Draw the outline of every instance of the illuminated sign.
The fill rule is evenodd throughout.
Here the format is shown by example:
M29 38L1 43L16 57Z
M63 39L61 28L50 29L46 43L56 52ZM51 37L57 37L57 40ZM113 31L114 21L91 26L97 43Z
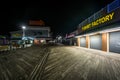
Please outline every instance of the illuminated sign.
M109 14L94 21L82 27L82 31L84 31L91 28L99 25L109 21L113 19L114 15L114 12L113 12Z
M22 34L17 33L15 33L11 35L13 36L11 37L22 37Z
M29 25L38 26L45 26L45 22L41 20L30 20L29 23Z
M75 34L69 34L71 35L67 35L66 38L70 38L75 36Z

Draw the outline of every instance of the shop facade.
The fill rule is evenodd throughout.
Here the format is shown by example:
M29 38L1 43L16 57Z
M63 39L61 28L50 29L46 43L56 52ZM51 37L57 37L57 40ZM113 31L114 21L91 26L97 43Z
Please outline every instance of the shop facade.
M79 24L79 26L77 30L78 31L78 35L76 36L77 40L77 44L78 46L87 48L100 50L108 52L111 52L120 53L120 0L115 0L115 1L108 5L107 6L96 13L88 18L86 20Z
M29 44L38 44L45 43L50 40L52 39L50 33L50 27L42 27L36 26L38 27L34 26L30 26L26 28L24 32L25 34L24 38L23 35L23 30L16 31L10 32L11 36L11 42L13 42L19 44L24 44L22 43Z
M77 39L75 37L76 33L77 35L77 30L74 31L69 34L66 34L66 35L65 39L66 37L65 42L67 45L72 45L72 46L76 45L77 40L76 42Z

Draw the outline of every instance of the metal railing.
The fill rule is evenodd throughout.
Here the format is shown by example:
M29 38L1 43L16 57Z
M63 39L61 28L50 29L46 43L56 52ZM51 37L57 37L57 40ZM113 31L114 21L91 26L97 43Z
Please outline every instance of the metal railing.
M82 28L81 27L86 25L92 22L93 21L94 21L99 18L108 13L120 7L120 0L117 0L113 1L113 2L109 4L105 7L100 10L92 15L88 18L83 21L79 24L78 28Z
M107 11L108 13L120 7L120 0L116 0L111 3L107 5Z

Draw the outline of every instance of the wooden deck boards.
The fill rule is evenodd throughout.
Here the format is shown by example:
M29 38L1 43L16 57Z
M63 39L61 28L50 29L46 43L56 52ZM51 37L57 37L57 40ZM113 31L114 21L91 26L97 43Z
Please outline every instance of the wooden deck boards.
M48 48L51 49L49 50L46 48L48 47L34 47L28 48L21 50L12 51L12 53L2 54L0 54L0 80L120 80L120 54L108 53L107 53L100 51L94 50L90 50L83 48L74 47L66 46L56 46ZM48 53L49 51L49 54L48 59L46 53Z
M52 48L51 53L48 59L44 72L42 80L120 80L120 54L116 54L106 53L98 51L83 49L84 48L68 47L54 47L56 48Z

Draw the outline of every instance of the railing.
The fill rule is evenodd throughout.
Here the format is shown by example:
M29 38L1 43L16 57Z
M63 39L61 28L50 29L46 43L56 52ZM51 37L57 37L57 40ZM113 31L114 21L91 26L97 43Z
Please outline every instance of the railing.
M84 26L92 22L93 21L94 21L99 18L108 13L109 13L114 10L120 7L120 0L116 0L114 1L110 4L108 4L108 5L97 12L95 13L91 16L83 21L79 24L78 29L82 27L83 26Z
M92 22L93 21L94 21L99 18L103 16L103 15L107 13L107 8L105 7L103 8L97 12L93 14L93 15L86 19L82 22L80 23L78 28L81 28L83 26L87 25L87 24Z
M111 3L112 4L107 5L107 11L108 13L120 7L120 0L116 0Z

